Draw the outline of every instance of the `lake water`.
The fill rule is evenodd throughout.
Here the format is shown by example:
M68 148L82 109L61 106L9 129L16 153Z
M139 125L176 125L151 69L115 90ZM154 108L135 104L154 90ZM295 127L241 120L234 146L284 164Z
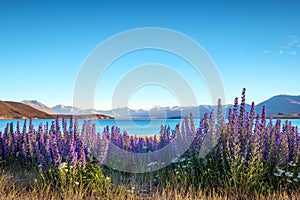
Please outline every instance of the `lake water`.
M150 135L159 134L161 125L169 125L173 131L177 124L181 123L181 119L171 119L163 120L165 119L145 120L117 120L111 119L113 120L92 120L92 123L96 123L97 132L102 132L104 127L109 126L115 126L119 127L122 131L126 130L129 135ZM5 120L0 120L0 132L3 132L5 127L7 123L13 122L15 128L16 128L17 121L21 122L20 123L20 128L22 131L23 127L24 120ZM47 121L50 129L51 122L52 124L53 119L38 119L33 121L34 129L38 129L40 123L46 124ZM300 131L300 119L287 119L291 121L293 126L297 126ZM80 130L85 120L79 120L79 124ZM196 118L194 122L197 127L200 121ZM27 131L29 124L29 120L27 120ZM285 123L286 119L282 119L282 123ZM67 120L67 124L69 124L69 120ZM277 122L273 119L273 123ZM61 119L60 122L61 124Z

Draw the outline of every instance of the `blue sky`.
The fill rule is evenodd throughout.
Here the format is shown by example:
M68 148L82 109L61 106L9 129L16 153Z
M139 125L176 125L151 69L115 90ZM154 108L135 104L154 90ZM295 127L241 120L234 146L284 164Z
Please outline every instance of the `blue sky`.
M202 45L214 61L222 77L226 96L226 103L232 103L234 96L239 96L243 87L247 87L247 96L248 102L254 101L258 103L278 94L300 95L299 79L300 71L300 2L296 0L278 1L179 1L83 1L79 2L67 1L61 1L1 0L0 5L0 100L21 101L25 99L35 99L50 106L58 104L72 105L74 85L82 63L93 49L106 39L115 34L131 29L145 27L160 27L172 29L186 34ZM203 80L195 75L191 66L176 56L153 50L147 50L130 54L120 58L107 70L105 76L100 80L95 96L96 108L110 109L113 89L124 74L138 65L151 62L167 64L172 67L185 77L195 91L199 104L210 104L209 96ZM166 89L151 85L140 89L134 94L129 102L129 106L134 108L143 107L148 108L155 105L177 105L176 98Z

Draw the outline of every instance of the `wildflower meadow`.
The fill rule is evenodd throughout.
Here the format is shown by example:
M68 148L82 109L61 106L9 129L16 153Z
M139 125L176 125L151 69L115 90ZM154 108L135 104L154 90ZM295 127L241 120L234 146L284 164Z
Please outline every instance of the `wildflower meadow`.
M203 115L199 124L194 124L194 117L192 113L184 118L176 127L162 126L159 135L143 136L134 136L116 127L104 127L102 132L96 132L96 125L87 119L80 129L78 125L78 120L76 116L66 119L58 116L51 124L40 124L39 127L34 127L31 119L16 124L8 123L6 129L0 132L0 191L1 197L21 197L25 193L30 193L32 198L49 198L50 196L69 199L91 198L108 199L201 199L211 198L215 199L290 198L299 199L300 179L300 136L297 128L287 121L282 125L281 119L267 119L265 106L260 113L255 113L255 106L253 102L250 110L246 110L245 88L240 99L236 98L232 107L225 114L220 101L217 109ZM185 138L190 134L193 138L192 144L188 144L185 152L178 157L173 157L168 166L153 157L145 164L145 173L133 173L118 170L113 166L125 164L116 161L111 146L113 145L125 151L135 153L147 153L159 151L169 145L173 148L179 148L172 145L174 140L180 138L184 147ZM130 166L123 166L124 169L134 166L139 160L130 160ZM29 180L24 187L22 178L28 176ZM154 166L158 166L158 170L150 170Z

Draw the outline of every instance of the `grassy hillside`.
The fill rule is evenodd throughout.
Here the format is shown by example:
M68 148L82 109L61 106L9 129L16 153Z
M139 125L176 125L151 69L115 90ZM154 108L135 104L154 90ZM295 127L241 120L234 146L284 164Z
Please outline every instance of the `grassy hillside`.
M7 101L0 101L0 119L14 119L31 118L29 117L35 118L46 119L53 118L53 116L41 111L29 106L22 103Z

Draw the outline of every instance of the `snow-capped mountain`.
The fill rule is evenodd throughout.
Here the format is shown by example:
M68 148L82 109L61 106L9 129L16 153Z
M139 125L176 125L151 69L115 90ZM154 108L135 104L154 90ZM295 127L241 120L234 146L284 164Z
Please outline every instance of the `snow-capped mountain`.
M44 104L39 102L36 100L25 100L20 103L22 103L32 107L41 111L45 112L49 114L56 114L56 112L52 110L52 109L48 107Z

